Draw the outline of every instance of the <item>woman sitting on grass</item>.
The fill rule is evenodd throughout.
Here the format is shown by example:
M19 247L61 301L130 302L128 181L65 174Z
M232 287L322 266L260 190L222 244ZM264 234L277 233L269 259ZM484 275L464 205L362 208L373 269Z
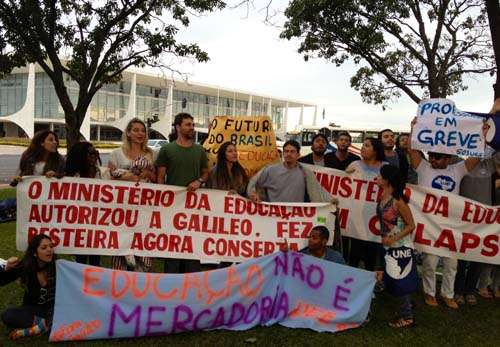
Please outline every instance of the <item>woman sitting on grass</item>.
M11 186L15 186L22 180L22 176L34 175L37 176L45 175L47 177L61 177L64 175L65 167L65 160L58 152L59 138L58 140L57 134L49 130L42 130L35 134L28 148L22 154L19 166L18 174L11 183Z
M13 329L9 335L10 339L17 339L21 337L39 335L48 331L52 320L55 294L55 257L51 240L47 235L41 234L33 237L30 242L24 257L21 261L18 258L14 257L8 259L4 269L0 271L0 285L5 285L19 279L21 284L25 290L23 304L19 307L8 307L1 315L1 319L8 328Z

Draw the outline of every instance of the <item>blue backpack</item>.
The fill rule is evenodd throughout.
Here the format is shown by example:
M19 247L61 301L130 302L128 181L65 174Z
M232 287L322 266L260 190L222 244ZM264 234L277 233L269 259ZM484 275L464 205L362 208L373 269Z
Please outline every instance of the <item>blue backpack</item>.
M0 201L0 223L16 220L16 206L17 206L15 198L9 198Z

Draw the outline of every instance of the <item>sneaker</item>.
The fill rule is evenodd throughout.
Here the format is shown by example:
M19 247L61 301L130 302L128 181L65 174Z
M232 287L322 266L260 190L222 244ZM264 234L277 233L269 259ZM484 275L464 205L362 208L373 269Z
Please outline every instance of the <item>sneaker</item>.
M482 288L478 290L478 294L482 297L486 299L492 299L493 297L491 293L489 292L488 288Z
M449 308L454 309L458 309L459 307L455 301L455 300L450 298L442 297L442 299Z
M465 300L463 295L456 294L454 299L457 304L459 305L463 305L465 304Z
M439 305L435 297L431 295L427 294L425 294L425 302L427 305L435 307Z
M467 304L472 306L477 305L477 300L475 296L476 295L470 294L468 296L467 294L465 298L467 303Z

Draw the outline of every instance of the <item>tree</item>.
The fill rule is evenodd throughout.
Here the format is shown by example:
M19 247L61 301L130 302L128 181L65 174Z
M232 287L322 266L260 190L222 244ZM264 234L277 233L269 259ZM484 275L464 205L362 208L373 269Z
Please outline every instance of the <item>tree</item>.
M309 0L292 0L284 13L287 18L281 37L287 39L300 38L299 53L303 53L306 60L312 56L324 57L339 66L351 58L355 64L362 65L351 79L351 86L360 92L364 102L387 105L388 101L398 98L404 93L417 103L424 97L446 97L468 88L462 79L466 75L493 73L495 69L483 0Z
M491 34L492 41L496 64L496 82L493 86L494 92L494 100L500 98L500 76L498 73L500 66L500 5L498 0L486 0L486 7L488 15L489 23Z
M8 73L15 67L23 66L31 62L37 62L52 81L65 116L68 146L70 147L80 139L80 127L93 97L103 85L119 81L124 70L131 66L164 66L163 61L166 54L182 57L190 57L202 62L208 60L208 55L195 44L178 43L176 37L179 23L187 27L189 23L189 15L207 12L223 8L225 4L220 0L121 0L117 1L69 0L30 0L24 1L9 0L0 2L0 75ZM71 100L66 85L68 76L79 85L78 98L74 104Z

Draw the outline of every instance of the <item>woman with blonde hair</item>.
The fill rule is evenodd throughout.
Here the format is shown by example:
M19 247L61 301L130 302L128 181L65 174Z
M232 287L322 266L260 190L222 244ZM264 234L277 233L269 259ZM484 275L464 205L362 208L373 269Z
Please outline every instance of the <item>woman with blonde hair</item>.
M146 126L144 122L137 118L133 118L127 125L122 137L123 145L110 154L108 165L112 179L139 182L154 182L156 177L154 167L154 152L147 146L148 138ZM152 266L152 258L146 257L137 257L131 255L127 256L112 256L112 269L125 270L129 269L147 272L151 270Z

